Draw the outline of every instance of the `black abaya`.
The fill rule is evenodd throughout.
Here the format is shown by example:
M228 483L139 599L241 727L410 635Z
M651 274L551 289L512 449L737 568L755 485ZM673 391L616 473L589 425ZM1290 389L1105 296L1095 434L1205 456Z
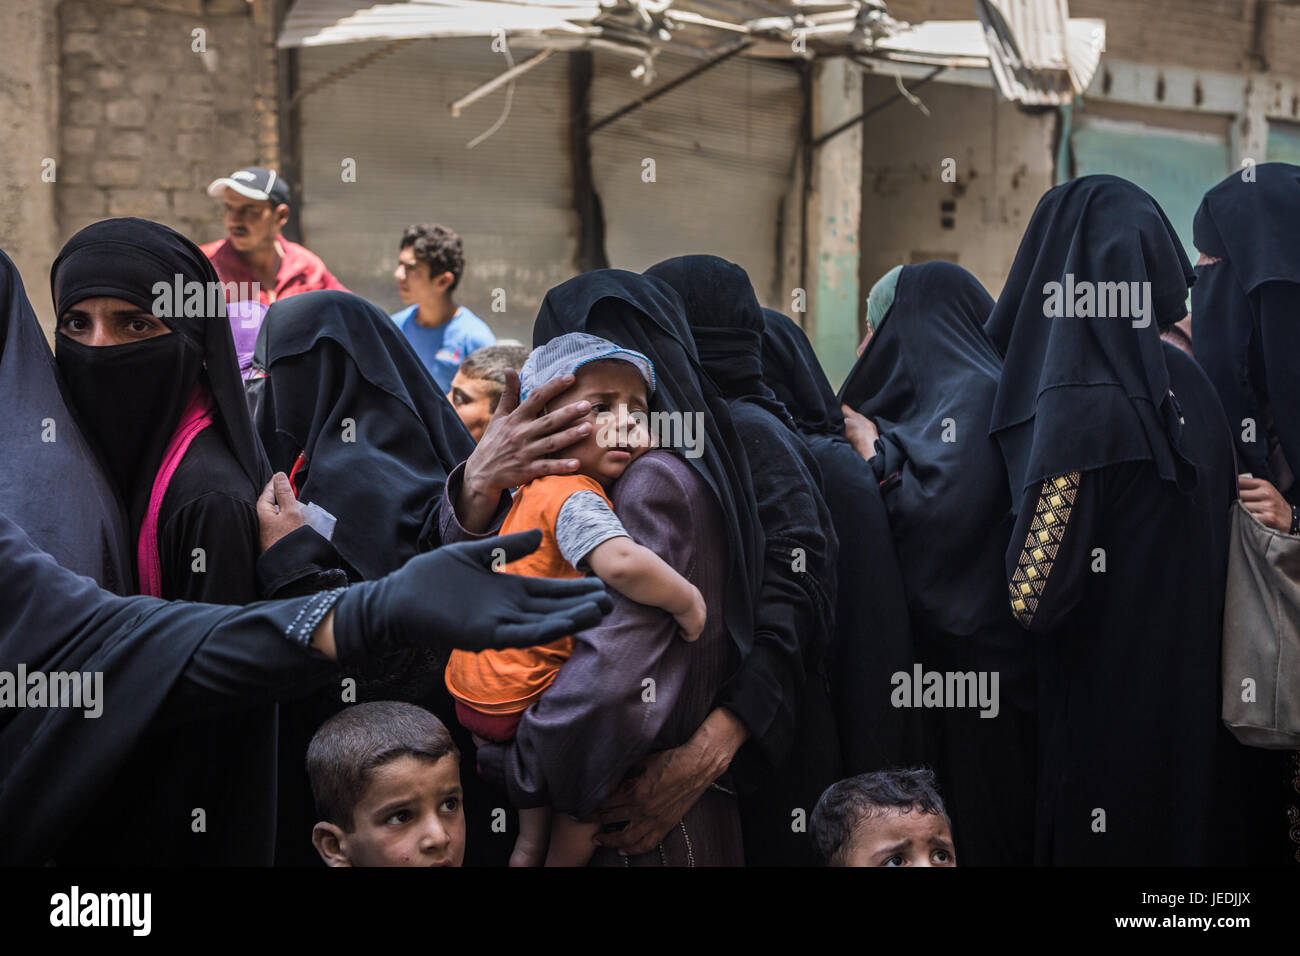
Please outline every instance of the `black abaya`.
M164 818L145 822L141 830L105 811L132 803L113 797L111 781L134 763L140 741L153 731L183 732L215 717L296 692L337 672L331 661L286 639L296 619L315 618L336 600L339 592L241 608L166 602L148 597L117 597L97 588L92 581L59 566L4 515L0 513L0 586L8 610L0 624L0 670L57 671L103 674L102 715L90 720L75 708L0 708L0 861L11 864L163 862L169 854L153 852L151 841L161 837L169 847L179 842L175 827L190 831L193 806L162 806ZM215 818L214 807L206 807L209 841L222 844L230 838L230 821ZM165 783L168 767L141 766L148 776L125 784L141 787ZM234 785L258 788L260 782L231 778Z
M1192 360L1159 340L1159 327L1181 319L1192 272L1177 237L1153 199L1130 182L1094 175L1054 188L1039 203L987 329L1006 357L990 430L1002 446L1018 521L1005 561L1012 613L1036 635L1041 722L1035 856L1040 864L1172 865L1269 861L1269 811L1262 806L1275 792L1276 755L1250 752L1232 739L1220 722L1218 677L1229 515L1235 488L1230 435L1213 389ZM1150 282L1149 310L1144 317L1045 318L1041 291L1069 275L1074 283Z
M369 580L384 576L413 556L440 546L439 509L448 473L473 451L473 443L461 421L398 329L376 306L348 292L322 291L301 294L273 304L260 328L254 360L257 377L249 383L257 428L275 470L293 475L299 499L324 508L338 520L325 561L343 566L353 577ZM346 705L342 688L335 686L281 709L280 831L275 861L283 865L312 865L320 863L309 839L315 813L304 762L307 743L323 721ZM472 753L472 741L456 719L442 679L446 661L432 652L411 650L371 664L349 675L356 681L355 702L388 699L417 703L432 711L449 727L462 753ZM469 832L491 834L492 808L510 806L504 795L474 774L463 775ZM467 865L504 864L510 851L505 841L480 838L468 841Z
M876 423L880 435L871 465L881 484L915 635L917 662L924 672L975 674L988 682L997 674L997 711L951 700L937 710L924 710L927 761L933 764L952 820L958 861L968 865L1026 865L1031 862L1035 748L1031 654L1026 636L1007 612L1002 564L1011 529L1006 473L996 443L986 434L1002 363L981 328L994 303L975 277L952 263L936 262L902 268L892 304L845 381L842 401ZM914 681L912 662L899 669Z
M1206 193L1194 219L1194 238L1199 251L1222 261L1196 266L1197 280L1192 291L1193 352L1222 400L1234 435L1239 471L1273 483L1293 503L1300 502L1300 486L1292 482L1300 463L1300 375L1296 367L1300 349L1300 323L1295 322L1300 303L1300 259L1295 252L1300 226L1300 167L1284 163L1264 163L1230 176Z
M735 762L741 784L754 789L743 805L747 861L752 865L794 864L815 865L821 858L809 837L790 826L795 808L810 812L821 792L840 776L839 753L823 659L833 634L838 540L822 493L820 469L807 446L800 439L789 413L763 380L762 347L764 319L745 270L716 256L675 257L645 271L680 294L705 373L727 401L747 459L765 545L762 580L755 609L754 646L717 701L744 722L752 737Z
M834 635L828 655L828 669L844 776L914 764L921 759L919 715L890 704L892 674L909 670L915 657L906 598L878 478L846 439L839 403L804 332L792 320L776 311L764 309L763 363L765 380L789 412L821 472L824 496L839 540L853 544L839 547Z

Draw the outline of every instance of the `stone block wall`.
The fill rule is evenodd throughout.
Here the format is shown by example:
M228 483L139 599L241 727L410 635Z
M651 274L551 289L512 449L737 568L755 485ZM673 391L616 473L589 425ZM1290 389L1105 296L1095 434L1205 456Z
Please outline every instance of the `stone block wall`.
M85 225L104 217L137 216L163 221L201 243L223 235L219 202L207 196L204 189L213 179L251 163L278 167L275 57L269 0L150 0L146 3L123 3L112 0L64 0L58 6L60 116L57 185L57 220L60 242Z

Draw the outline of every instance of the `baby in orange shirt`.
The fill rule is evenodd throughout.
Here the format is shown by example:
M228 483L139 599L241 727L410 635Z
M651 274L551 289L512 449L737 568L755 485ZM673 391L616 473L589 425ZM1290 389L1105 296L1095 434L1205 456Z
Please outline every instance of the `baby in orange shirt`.
M553 402L557 407L586 399L597 424L586 438L556 455L580 461L577 474L538 477L519 489L499 533L541 529L543 541L534 553L500 568L504 572L539 577L581 577L585 568L631 600L663 609L675 617L685 640L696 641L705 627L706 609L699 590L654 553L632 541L614 513L608 495L609 488L650 444L645 417L655 386L653 365L646 356L587 333L568 333L533 351L520 373L523 396L561 375L574 373L576 383ZM572 636L534 648L451 653L446 672L446 685L455 700L458 721L476 736L495 741L512 740L524 711L543 695L574 648ZM511 866L585 866L594 851L595 826L543 808L520 809L520 831L511 858Z

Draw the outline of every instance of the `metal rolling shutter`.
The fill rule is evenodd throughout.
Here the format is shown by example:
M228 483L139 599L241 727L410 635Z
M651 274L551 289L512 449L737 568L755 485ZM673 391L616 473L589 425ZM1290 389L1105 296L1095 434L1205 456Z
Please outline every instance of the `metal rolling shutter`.
M799 74L788 65L737 56L592 134L593 170L606 221L606 244L611 266L639 271L664 258L687 253L712 253L737 262L748 271L761 300L778 308L789 308L789 291L778 289L778 239L781 199L792 186L802 107ZM647 89L629 75L632 60L597 52L591 114L595 121L643 94ZM661 54L657 61L654 89L700 63L690 57ZM642 160L654 158L657 182L642 182Z
M349 288L392 312L401 306L393 277L401 233L411 223L434 220L452 228L463 237L467 265L455 296L491 325L497 335L531 343L531 325L545 290L572 275L576 224L572 213L567 132L567 68L564 56L554 56L516 82L511 113L502 129L470 151L464 145L495 122L504 103L505 90L496 91L452 119L446 105L505 70L505 60L485 39L414 40L389 55L306 96L301 105L305 242ZM302 48L298 83L302 89L385 45L378 42ZM506 312L492 312L493 288L505 289ZM356 182L342 181L343 159L356 160ZM515 51L516 63L529 51Z

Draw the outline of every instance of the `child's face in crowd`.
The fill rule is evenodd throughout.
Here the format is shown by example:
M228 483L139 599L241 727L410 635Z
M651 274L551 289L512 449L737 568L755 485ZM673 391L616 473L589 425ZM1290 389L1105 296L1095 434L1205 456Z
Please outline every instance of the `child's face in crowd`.
M948 867L957 865L948 821L940 814L922 812L916 809L906 812L892 809L886 813L863 820L855 827L843 855L843 866L856 867L910 866L931 867Z
M470 378L458 370L446 395L475 442L479 442L491 419L493 411L492 405L495 394L492 389L493 383L486 380Z
M647 414L647 390L645 381L635 366L623 361L596 361L577 370L573 387L549 403L552 410L584 399L593 406L587 419L594 428L586 438L556 453L556 457L579 459L579 473L597 480L607 488L622 475L628 465L647 450L650 438L643 416Z
M466 833L458 757L450 753L435 762L405 754L372 770L369 785L353 812L353 830L350 834L328 822L317 823L312 840L326 863L332 866L462 866Z

